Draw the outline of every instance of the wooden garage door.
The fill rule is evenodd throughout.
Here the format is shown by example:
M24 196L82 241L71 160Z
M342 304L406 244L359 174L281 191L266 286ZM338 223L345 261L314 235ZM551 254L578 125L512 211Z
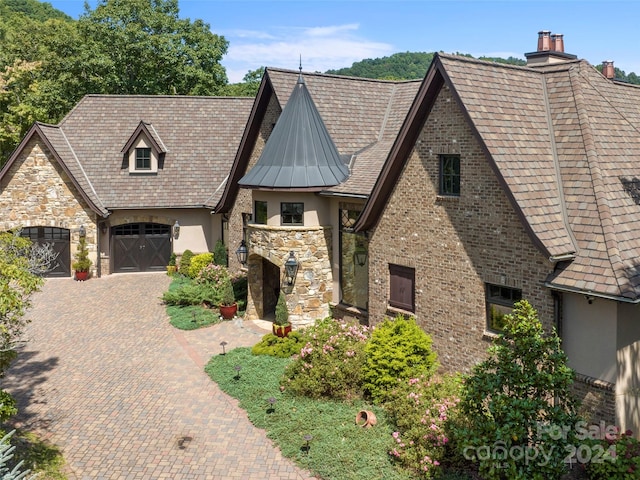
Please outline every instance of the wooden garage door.
M21 231L21 236L29 238L32 242L43 244L47 243L51 245L53 249L58 255L55 262L56 264L52 270L44 275L46 277L70 277L70 230L56 227L47 227L39 226L37 227L24 227Z
M114 273L158 271L165 271L171 252L171 227L167 225L148 223L138 223L112 227L111 235L112 251L112 257L114 261Z

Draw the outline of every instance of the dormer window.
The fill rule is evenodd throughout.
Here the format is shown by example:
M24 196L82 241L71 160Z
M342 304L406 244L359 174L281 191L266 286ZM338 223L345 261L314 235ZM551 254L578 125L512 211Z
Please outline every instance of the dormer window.
M151 124L140 122L140 123L123 148L122 151L124 157L122 168L128 170L130 174L155 174L163 168L164 157L167 150L158 133Z
M151 148L145 147L140 148L135 148L135 170L151 170Z

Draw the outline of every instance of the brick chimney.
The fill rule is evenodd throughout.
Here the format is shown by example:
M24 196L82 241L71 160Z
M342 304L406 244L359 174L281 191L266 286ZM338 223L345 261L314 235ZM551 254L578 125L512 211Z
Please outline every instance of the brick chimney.
M549 31L543 30L538 32L538 43L536 52L525 53L528 66L536 66L547 65L577 59L575 55L568 54L564 52L564 41L563 34L553 34Z
M609 60L610 61L603 61L602 64L602 74L608 79L614 79L615 75L614 64L614 62Z

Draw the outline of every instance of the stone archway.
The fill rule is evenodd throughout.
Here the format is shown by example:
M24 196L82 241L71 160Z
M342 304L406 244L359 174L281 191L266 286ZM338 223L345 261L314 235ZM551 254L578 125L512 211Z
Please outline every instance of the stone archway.
M280 291L280 280L281 272L279 267L265 258L262 258L262 265L263 305L263 310L262 319L271 320L275 319L275 311Z

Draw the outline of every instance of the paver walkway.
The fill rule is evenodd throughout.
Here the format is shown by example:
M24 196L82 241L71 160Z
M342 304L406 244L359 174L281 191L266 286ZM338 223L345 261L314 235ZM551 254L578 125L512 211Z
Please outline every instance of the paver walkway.
M179 331L170 326L160 298L171 280L164 274L129 274L108 276L84 282L62 279L48 280L42 291L34 297L34 307L28 314L33 320L28 329L28 343L2 383L19 400L18 422L27 429L37 430L62 449L68 466L70 479L189 479L308 479L313 477L284 458L262 431L253 427L242 410L207 377L202 368L211 356L221 352L220 341L228 341L227 349L255 344L264 333L252 322L232 321L190 332Z

